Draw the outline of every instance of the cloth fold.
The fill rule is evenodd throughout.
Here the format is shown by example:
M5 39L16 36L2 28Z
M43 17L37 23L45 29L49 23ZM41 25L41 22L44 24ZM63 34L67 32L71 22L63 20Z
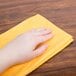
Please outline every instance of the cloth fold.
M2 48L7 45L10 41L14 39L19 35L32 29L32 28L36 28L45 27L51 29L54 35L54 37L48 41L46 42L49 46L45 52L41 55L28 62L25 62L25 63L13 66L5 71L5 72L0 75L1 76L23 76L27 75L32 72L32 71L36 69L45 62L49 59L56 55L58 53L73 41L73 40L72 36L67 33L59 28L51 22L47 20L47 19L42 16L38 14L36 15L31 17L25 20L16 26L10 29L4 33L3 32L0 36L0 48Z

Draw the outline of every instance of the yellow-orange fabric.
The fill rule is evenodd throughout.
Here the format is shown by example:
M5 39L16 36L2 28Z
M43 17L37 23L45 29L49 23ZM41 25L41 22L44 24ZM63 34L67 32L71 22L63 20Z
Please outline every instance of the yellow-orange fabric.
M14 39L19 35L23 33L32 29L33 28L47 27L47 28L51 29L54 35L54 37L45 43L48 43L49 47L47 49L43 54L38 57L37 57L32 60L28 62L26 62L23 64L16 65L8 69L3 73L0 75L1 76L24 76L28 74L37 68L49 59L51 58L63 49L73 41L73 40L72 36L67 33L59 28L51 22L47 20L47 19L42 16L38 14L36 15L31 17L25 20L16 26L12 28L4 33L3 32L0 36L0 48L2 48L7 45L10 41Z

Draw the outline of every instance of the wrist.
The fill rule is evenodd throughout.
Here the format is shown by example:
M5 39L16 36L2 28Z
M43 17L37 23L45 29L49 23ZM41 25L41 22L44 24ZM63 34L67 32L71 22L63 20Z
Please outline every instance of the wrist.
M0 72L2 72L8 68L13 65L13 63L12 58L10 53L4 50L1 50L0 53Z

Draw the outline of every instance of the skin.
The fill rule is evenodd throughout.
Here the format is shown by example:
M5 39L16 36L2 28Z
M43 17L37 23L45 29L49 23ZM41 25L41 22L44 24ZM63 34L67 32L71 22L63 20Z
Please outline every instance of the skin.
M30 60L42 54L45 50L46 48L47 50L48 45L46 44L41 44L44 42L48 40L53 36L50 29L46 28L41 28L39 29L33 29L25 33L24 33L21 35L17 37L5 46L4 48L0 49L1 50L0 53L0 73L1 73L10 67L16 64L19 64ZM38 47L36 46L41 45Z

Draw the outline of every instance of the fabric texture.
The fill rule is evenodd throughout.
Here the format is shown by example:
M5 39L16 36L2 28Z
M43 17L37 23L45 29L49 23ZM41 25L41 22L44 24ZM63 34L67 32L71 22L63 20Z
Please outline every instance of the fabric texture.
M36 15L31 17L25 20L16 26L1 34L0 37L0 48L2 48L7 45L10 41L14 39L19 35L32 29L33 28L47 27L52 30L52 31L54 35L54 37L48 41L46 42L49 46L45 52L41 55L28 62L26 62L23 64L21 64L13 66L5 71L5 72L0 75L1 76L23 76L27 75L32 72L32 71L36 69L45 62L49 59L51 58L58 53L73 41L73 40L72 36L67 33L59 28L51 22L47 20L47 19L42 16L38 14Z

